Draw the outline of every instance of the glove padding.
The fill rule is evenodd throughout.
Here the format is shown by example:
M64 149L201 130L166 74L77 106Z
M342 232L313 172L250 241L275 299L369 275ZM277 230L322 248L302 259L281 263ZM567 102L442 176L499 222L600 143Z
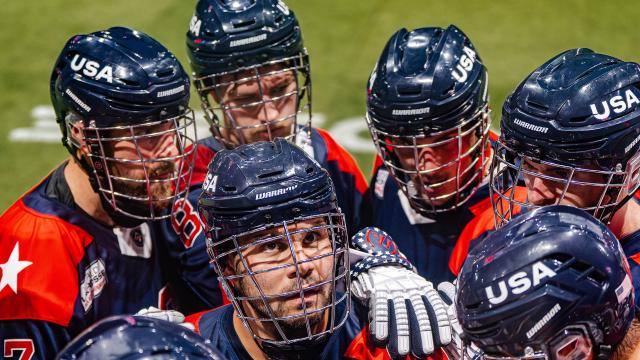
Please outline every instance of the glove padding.
M181 313L174 310L162 310L152 306L139 310L134 316L141 316L153 318L171 322L192 330L195 328L192 324L184 322L185 316Z
M450 360L481 360L484 354L482 350L472 343L466 343L463 339L463 330L457 318L455 303L457 288L455 279L454 282L445 282L438 284L438 290L446 306L446 311L450 324L451 324L452 336L451 342L443 349Z
M401 266L385 265L371 268L355 277L351 285L352 295L369 307L370 333L377 344L387 344L387 349L393 358L405 356L411 353L418 357L424 357L433 353L436 348L449 344L451 340L451 330L444 303L432 283L410 270Z

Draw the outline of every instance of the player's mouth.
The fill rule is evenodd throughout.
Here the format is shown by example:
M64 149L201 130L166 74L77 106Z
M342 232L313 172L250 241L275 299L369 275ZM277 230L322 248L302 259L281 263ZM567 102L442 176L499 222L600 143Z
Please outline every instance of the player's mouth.
M307 306L316 302L319 292L319 288L315 288L313 289L304 289L302 297ZM302 302L301 297L299 291L285 298L287 302L292 302L298 304L302 307Z

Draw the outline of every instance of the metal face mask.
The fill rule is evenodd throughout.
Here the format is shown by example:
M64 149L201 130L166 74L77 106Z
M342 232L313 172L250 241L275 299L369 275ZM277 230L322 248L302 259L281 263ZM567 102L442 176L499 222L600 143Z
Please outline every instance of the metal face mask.
M347 234L343 214L338 210L327 213L297 218L293 220L267 224L259 228L236 235L220 239L216 235L216 228L208 231L208 250L221 282L241 321L259 343L283 346L321 339L334 332L345 323L350 305L348 250Z
M180 115L164 119L147 121L119 126L100 127L90 120L87 125L82 127L82 138L89 150L88 161L97 183L98 192L115 211L134 219L151 220L168 218L172 214L169 210L174 200L186 195L195 159L195 124L193 110L187 109ZM71 127L72 123L68 122L66 126Z
M310 131L311 123L311 83L308 56L305 51L297 55L231 71L196 77L194 82L201 100L201 104L214 136L229 148L258 141L271 141L278 136L294 142L297 131ZM298 116L308 120L299 130Z
M625 170L621 165L612 170L600 169L593 167L565 164L555 161L547 161L516 151L501 139L495 145L490 174L490 184L491 196L497 227L502 226L519 213L543 206L557 204L571 205L583 209L605 223L609 221L619 206L623 204L622 200L637 187L639 158L637 156L629 161Z
M471 198L481 184L488 167L488 158L490 153L488 145L488 136L490 121L488 106L486 106L470 118L462 121L456 127L433 133L417 135L393 135L375 127L369 113L367 113L367 121L374 142L385 165L415 209L425 214L445 212L458 208Z

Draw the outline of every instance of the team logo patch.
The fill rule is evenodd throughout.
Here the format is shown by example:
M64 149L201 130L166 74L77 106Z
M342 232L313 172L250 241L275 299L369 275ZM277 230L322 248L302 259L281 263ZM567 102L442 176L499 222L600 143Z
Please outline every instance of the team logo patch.
M195 15L194 14L190 21L189 27L189 31L194 35L197 37L198 36L199 36L202 23L202 21Z
M560 304L556 303L554 307L552 307L550 311L541 319L526 333L528 339L529 338L530 339L541 329L559 312L560 312L561 308Z
M94 79L98 81L104 79L109 83L113 83L113 70L111 66L106 65L104 66L99 63L95 61L88 60L87 58L82 57L78 54L76 54L70 63L70 66L73 71L77 73L81 73L86 76Z
M532 265L530 269L526 269L526 271L520 271L510 276L506 281L502 280L498 282L498 292L494 292L494 285L486 286L485 290L487 298L491 304L499 304L503 302L508 298L509 294L519 295L525 292L531 288L537 286L546 278L550 278L555 276L556 272L543 263L539 261Z
M466 81L468 77L468 73L473 69L474 63L476 59L476 52L472 49L466 46L463 47L463 52L460 57L459 61L455 68L452 71L452 76L457 82L462 83Z
M119 246L122 254L128 256L140 257L145 258L150 258L151 256L152 245L149 227L147 223L144 223L139 226L134 228L114 228L113 231L118 239Z
M230 47L234 47L246 45L262 41L266 39L267 39L267 34L261 34L259 35L258 35L247 38L236 40L232 40L229 45Z
M374 186L374 190L375 194L379 199L383 199L384 195L384 191L385 185L389 175L389 171L382 169L380 170L379 170L376 177L376 181Z
M204 181L202 187L204 192L213 192L215 189L217 181L217 174L215 177L213 174L209 173Z
M628 88L625 92L624 97L620 95L617 95L610 98L601 102L603 111L601 113L596 104L590 104L590 109L594 117L599 120L607 120L610 116L612 109L615 114L618 114L630 109L636 104L640 104L640 101L633 91Z
M98 259L91 263L85 270L84 278L80 286L80 292L82 304L86 313L92 305L94 300L100 295L107 283L107 278L104 264L102 260Z
M288 187L270 191L259 193L256 194L255 199L256 200L268 199L269 198L286 194L296 189L297 185L293 185Z
M514 119L514 124L526 129L529 130L542 133L547 133L549 129L547 127L535 125L526 122L519 119Z

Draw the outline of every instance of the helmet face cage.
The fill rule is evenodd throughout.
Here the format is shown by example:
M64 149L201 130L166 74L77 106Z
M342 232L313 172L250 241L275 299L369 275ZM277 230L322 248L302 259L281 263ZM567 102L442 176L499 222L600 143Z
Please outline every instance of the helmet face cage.
M220 280L240 319L256 340L275 345L289 345L308 340L314 340L334 332L345 323L350 308L348 242L344 215L339 211L296 218L290 221L268 224L256 229L218 240L215 227L207 232L207 248ZM331 267L316 278L303 274L302 266L320 268L324 261L331 261ZM278 278L278 285L292 276L292 267L295 272L294 287L281 291L268 289L275 285L273 279ZM299 298L298 313L283 313L278 306ZM317 300L325 295L326 303L318 303L314 309L309 309L304 295L315 294ZM270 335L255 329L256 324L272 329ZM298 325L295 333L288 332L292 322ZM338 304L347 311L337 311ZM327 325L319 328L325 319ZM301 259L299 254L304 254L305 258ZM298 227L304 223L308 227Z
M494 356L487 354L483 354L482 359L489 360L562 360L585 359L594 359L594 346L590 336L586 325L582 324L568 326L556 334L552 340L535 350L529 346L525 347L523 356Z
M556 190L555 204L559 204L565 199L567 194L577 190L587 194L592 201L581 208L603 222L608 223L626 195L634 193L638 186L637 162L637 155L628 162L626 170L619 164L616 169L606 170L599 170L588 168L584 166L575 166L564 164L554 161L547 161L523 154L509 147L502 138L495 143L490 172L490 187L492 203L497 227L501 227L519 213L550 204L544 204L536 205L530 202L528 194L518 192L514 188L518 183L534 181L537 177ZM528 164L533 164L545 167L544 173Z
M175 117L145 122L140 124L105 127L97 127L95 121L89 120L82 130L82 137L89 150L89 163L97 180L98 190L115 211L136 219L151 220L168 218L171 214L170 208L173 201L186 195L195 160L196 150L195 120L192 109L187 109L181 114ZM127 158L116 155L114 151L116 147L126 149ZM164 146L168 149L160 153L155 149L159 146ZM150 150L161 156L148 156Z
M376 128L369 112L366 117L373 141L385 165L414 208L423 213L437 213L449 211L458 208L471 198L482 182L488 166L488 154L485 150L488 145L488 134L491 121L487 104L469 119L461 121L459 125L453 128L434 133L418 135L395 135ZM435 153L450 155L453 144L455 156L445 163L430 169L420 169L420 155L423 149L431 148ZM440 136L452 132L454 136L426 144L421 144L422 140ZM454 188L450 191L443 194L429 195L445 186L450 186L454 183ZM467 148L463 150L464 139L474 134L476 138ZM455 166L455 175L441 177L442 171ZM401 156L412 160L402 162L398 160ZM436 181L424 179L435 175ZM468 159L468 165L463 163Z
M277 137L285 138L293 142L296 136L298 115L303 113L308 120L305 126L306 131L310 131L311 123L311 83L310 70L307 52L305 50L295 56L275 60L248 67L243 67L233 71L214 74L194 78L194 83L201 100L201 105L215 137L229 148L261 140L270 141ZM230 100L229 95L242 86L248 87L248 92ZM275 109L269 112L268 108Z

